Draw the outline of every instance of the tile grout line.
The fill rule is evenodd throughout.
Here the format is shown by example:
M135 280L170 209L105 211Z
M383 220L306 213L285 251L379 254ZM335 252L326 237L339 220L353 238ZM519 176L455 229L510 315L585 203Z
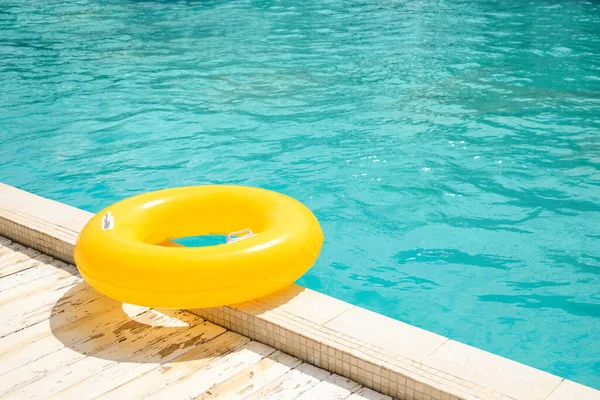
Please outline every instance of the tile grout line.
M566 381L567 380L563 378L548 394L544 399L548 399L558 388L562 383Z
M347 309L332 317L323 323L322 322L321 326L326 327L326 325L335 319L339 317L343 314L344 314L351 309Z
M433 350L427 354L427 356L418 362L422 364L423 364L422 361L423 361L428 357L432 355L438 350L452 340L453 339L447 338L445 338L447 339L443 342Z

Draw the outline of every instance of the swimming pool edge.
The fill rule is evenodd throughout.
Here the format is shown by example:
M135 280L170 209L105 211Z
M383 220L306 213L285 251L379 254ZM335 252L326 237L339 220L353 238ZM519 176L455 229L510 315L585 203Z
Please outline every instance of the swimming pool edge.
M325 369L354 380L372 389L399 399L440 400L472 399L600 400L600 391L458 342L296 285L292 285L274 294L242 304L190 311L212 322L266 344ZM73 247L80 231L94 214L0 183L0 235L69 263L73 263Z

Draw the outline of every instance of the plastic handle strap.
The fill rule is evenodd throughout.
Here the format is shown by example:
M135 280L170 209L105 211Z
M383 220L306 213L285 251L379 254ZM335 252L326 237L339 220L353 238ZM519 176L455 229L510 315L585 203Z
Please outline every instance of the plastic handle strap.
M114 228L114 218L109 211L107 213L103 219L102 220L102 230L110 230Z
M248 238L249 238L255 235L254 234L250 229L244 229L242 230L230 233L226 236L226 243L231 243Z

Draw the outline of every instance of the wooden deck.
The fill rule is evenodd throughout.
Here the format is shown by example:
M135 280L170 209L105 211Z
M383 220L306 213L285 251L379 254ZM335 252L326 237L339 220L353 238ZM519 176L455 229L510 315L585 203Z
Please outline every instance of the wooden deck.
M342 377L335 375L206 321L188 312L177 310L157 310L122 304L102 296L83 281L74 267L0 237L0 399L139 399L300 399L304 400L327 399L376 400L389 398Z

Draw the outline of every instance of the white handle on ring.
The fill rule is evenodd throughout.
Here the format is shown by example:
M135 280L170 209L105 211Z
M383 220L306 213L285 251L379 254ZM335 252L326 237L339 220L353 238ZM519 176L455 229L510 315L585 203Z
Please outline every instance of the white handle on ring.
M248 238L249 238L255 235L254 234L251 230L246 228L242 230L230 233L226 236L226 243L231 243Z
M102 230L109 230L114 228L114 218L109 211L107 213L103 219L102 220Z

